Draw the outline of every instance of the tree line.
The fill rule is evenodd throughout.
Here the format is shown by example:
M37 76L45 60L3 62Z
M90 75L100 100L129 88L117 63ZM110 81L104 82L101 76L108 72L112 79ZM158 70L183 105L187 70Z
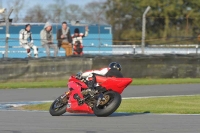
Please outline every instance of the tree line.
M140 43L142 31L142 15L147 7L149 5L152 9L148 12L147 16L146 31L147 29L146 38L147 38L146 43L149 44L181 44L198 43L197 37L200 32L200 0L107 0L105 4L106 14L106 18L108 19L108 23L113 26L114 36L114 40L133 40L133 43Z

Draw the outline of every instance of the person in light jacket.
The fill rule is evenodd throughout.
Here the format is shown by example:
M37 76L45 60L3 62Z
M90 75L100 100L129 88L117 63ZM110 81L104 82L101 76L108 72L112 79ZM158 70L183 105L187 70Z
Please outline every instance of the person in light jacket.
M49 22L46 22L46 23L43 29L41 30L40 35L42 47L44 47L46 50L46 54L48 58L50 55L50 48L54 49L54 57L56 57L58 53L58 49L57 44L56 46L53 42L52 26L53 25Z

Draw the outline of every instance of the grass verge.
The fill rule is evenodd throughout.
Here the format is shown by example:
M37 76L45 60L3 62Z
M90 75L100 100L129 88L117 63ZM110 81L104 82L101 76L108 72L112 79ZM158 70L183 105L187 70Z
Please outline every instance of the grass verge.
M67 78L66 80L50 80L46 81L28 82L10 82L0 83L0 89L8 89L13 88L11 89L20 88L53 88L66 87L67 82ZM187 78L169 79L152 79L144 78L142 79L133 79L132 85L150 85L167 84L185 84L200 83L200 78Z
M53 88L66 87L67 83L67 80L48 80L44 81L40 81L26 82L10 82L0 83L0 89L9 89L24 88Z
M137 113L143 113L147 112L154 113L167 113L186 114L200 114L200 95L197 95L193 96L186 96L168 97L150 98L130 99L126 99L122 100L122 102L120 106L117 110L116 112L120 112ZM43 103L45 104L32 105L28 105L20 107L19 109L28 110L49 110L51 103Z

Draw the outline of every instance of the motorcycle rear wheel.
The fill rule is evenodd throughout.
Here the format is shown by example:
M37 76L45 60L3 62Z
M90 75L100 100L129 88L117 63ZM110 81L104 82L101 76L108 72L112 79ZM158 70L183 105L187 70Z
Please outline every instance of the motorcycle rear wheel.
M96 106L93 107L94 114L99 117L105 117L110 115L117 110L118 106L119 107L121 103L121 95L118 93L113 91L109 91L105 93L104 92L104 96L105 100L103 102L102 100L99 106L94 105Z
M63 102L61 98L62 95L60 96L52 103L50 107L49 112L52 116L59 116L65 113L66 112L67 104L69 102ZM65 100L67 100L66 98Z

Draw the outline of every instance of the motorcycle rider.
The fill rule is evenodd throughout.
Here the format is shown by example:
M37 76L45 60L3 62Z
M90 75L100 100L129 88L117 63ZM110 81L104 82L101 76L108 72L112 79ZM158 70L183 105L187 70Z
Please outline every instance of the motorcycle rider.
M88 83L88 87L92 89L93 89L98 86L98 83L96 81L95 75L99 75L109 77L115 77L122 78L123 76L121 72L120 72L122 68L120 64L116 62L111 62L108 67L100 69L101 70L93 70L87 71L81 74L78 75L81 75L76 77L80 77L82 79L86 79L86 80ZM92 80L89 80L89 78L92 78Z
M84 78L91 77L92 75L90 74L96 74L108 77L114 77L112 76L117 77L123 77L122 73L120 72L122 68L120 64L116 62L111 62L108 67L100 69L101 70L93 70L87 71L81 74L81 77Z

